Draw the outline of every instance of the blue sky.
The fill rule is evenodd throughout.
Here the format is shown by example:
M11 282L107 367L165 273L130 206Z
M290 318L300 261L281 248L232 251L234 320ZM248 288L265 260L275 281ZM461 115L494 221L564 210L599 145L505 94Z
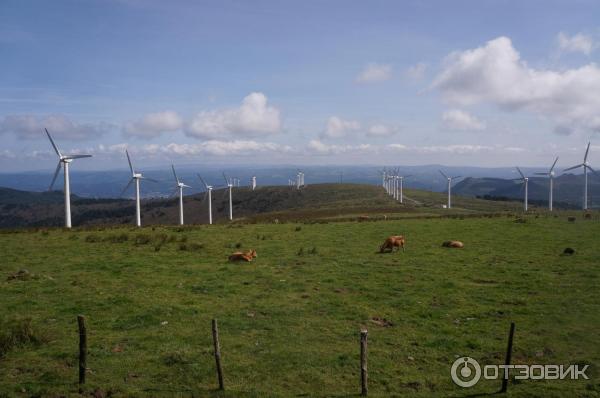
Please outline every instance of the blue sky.
M41 128L47 127L64 151L86 151L95 157L78 162L78 169L99 169L126 167L123 149L128 146L138 164L157 166L170 163L391 164L435 164L483 166L550 165L556 155L565 167L579 162L587 141L592 140L591 165L600 151L600 71L597 65L600 52L600 4L590 1L488 1L484 2L444 1L213 1L1 1L0 8L0 165L3 171L53 169L55 158Z

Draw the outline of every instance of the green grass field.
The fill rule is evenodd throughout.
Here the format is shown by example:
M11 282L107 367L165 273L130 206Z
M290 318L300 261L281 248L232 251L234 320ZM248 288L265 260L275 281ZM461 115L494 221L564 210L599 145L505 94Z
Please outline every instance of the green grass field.
M58 230L13 232L0 234L0 303L0 396L77 396L77 314L87 315L89 353L86 395L96 392L114 396L351 396L359 394L359 330L365 326L369 332L369 390L371 396L470 396L497 392L500 381L480 381L476 387L461 390L450 380L450 366L458 356L470 356L485 364L500 364L503 360L510 321L516 322L513 362L523 364L588 364L590 380L526 381L509 385L509 397L600 397L598 370L600 363L600 297L598 293L600 254L598 219L569 221L564 217L528 217L517 223L512 215L494 218L420 219L368 222L295 223L203 226L181 229L164 227L66 231ZM226 392L217 392L210 323L213 317L219 320ZM384 238L394 233L407 236L406 253L383 254L375 253ZM228 264L227 257L236 247L257 249L258 257L253 263ZM441 242L456 238L466 243L463 250L441 248ZM577 250L574 256L560 256L567 245ZM19 269L28 269L29 275L11 278Z

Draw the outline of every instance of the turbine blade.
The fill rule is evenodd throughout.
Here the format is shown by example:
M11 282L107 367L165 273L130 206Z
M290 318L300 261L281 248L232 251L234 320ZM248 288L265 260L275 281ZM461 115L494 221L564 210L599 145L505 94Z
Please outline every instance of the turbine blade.
M587 159L590 147L590 142L588 142L588 144L584 157L584 164L587 160Z
M462 178L462 176L458 175L460 176L456 176L450 178L452 179L455 179Z
M178 184L179 184L179 180L176 174L173 163L172 165L172 171L175 179L177 183Z
M122 197L126 191L127 191L134 181L134 178L131 178L128 183L125 187L121 192L119 196Z
M54 149L56 153L59 157L63 157L62 156L58 148L52 138L47 129L46 128L44 129Z
M61 161L59 161L56 168L53 178L48 190L51 191L55 182L60 171L61 163Z
M92 155L84 154L78 154L76 155L65 155L64 158L67 159L72 159L87 158L92 157Z
M571 167L563 170L563 171L567 171L575 169L583 166L583 164L579 164L575 166L573 166Z
M521 176L522 176L523 180L525 178L524 174L522 172L519 167L516 167L516 168Z
M223 171L223 177L225 181L226 185L229 185L230 184L227 178L227 177Z
M178 188L177 186L169 196L169 198L173 198L178 192Z
M446 178L448 178L441 170L437 170L441 173L440 174L444 176L444 178L448 179Z
M208 188L208 186L204 179L202 178L200 174L197 174L197 175L205 187L207 190Z
M550 174L553 170L559 158L560 157L556 157L556 158L552 166L549 171Z
M585 166L590 170L596 175L598 175L598 174L591 166L587 165Z
M135 173L134 170L132 166L132 162L131 162L129 154L127 148L126 150L126 154L129 165L132 175L136 174Z
M191 186L184 184L181 185L185 188L193 188Z

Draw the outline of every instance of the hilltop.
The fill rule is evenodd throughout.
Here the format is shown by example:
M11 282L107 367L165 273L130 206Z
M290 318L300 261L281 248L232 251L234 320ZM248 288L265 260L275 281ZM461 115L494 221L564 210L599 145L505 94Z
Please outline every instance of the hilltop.
M355 217L361 215L384 216L433 216L447 214L472 214L520 210L520 204L516 202L494 201L455 196L453 200L453 210L443 209L441 205L446 203L446 194L406 188L404 205L387 196L381 186L357 184L314 184L298 190L285 186L260 187L253 191L247 187L234 188L233 195L234 220L252 222L264 220L311 220ZM63 198L61 192L34 193L12 190L6 201L0 200L2 216L0 227L45 226L61 226L63 221ZM136 205L132 199L87 199L72 196L72 216L74 225L105 224L132 224ZM142 201L142 216L144 224L176 224L178 219L178 202L176 198L168 199L146 199ZM186 224L203 224L208 222L207 211L208 206L205 193L186 196L184 202ZM227 222L228 202L227 189L213 190L212 199L214 222ZM15 198L20 198L19 205L15 204Z

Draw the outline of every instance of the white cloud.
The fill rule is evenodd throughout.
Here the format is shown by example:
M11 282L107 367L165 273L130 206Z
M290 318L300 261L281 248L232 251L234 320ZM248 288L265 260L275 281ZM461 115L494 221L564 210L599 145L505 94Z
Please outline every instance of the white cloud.
M357 76L356 81L360 83L365 83L385 81L390 79L392 74L392 66L388 64L369 63L365 67L361 73Z
M20 139L38 139L45 137L44 128L47 128L53 138L64 138L72 140L84 140L90 138L96 138L106 132L110 127L110 125L103 123L92 124L92 123L83 124L74 122L64 115L56 115L38 116L26 114L20 115L6 115L0 122L0 133L13 133Z
M307 148L309 152L319 155L330 155L346 153L351 152L371 152L377 149L377 148L369 144L349 145L344 145L326 144L318 140L312 140L307 144Z
M519 54L513 47L510 39L506 37L499 37L478 48L450 54L446 59L443 71L437 77L431 86L439 90L446 101L460 105L467 105L479 103L489 103L494 104L505 110L524 110L550 119L563 126L578 126L600 131L600 95L600 68L592 63L579 68L562 71L540 70L529 67L526 62L522 61Z
M326 137L333 138L340 138L345 136L349 133L359 130L361 127L359 122L355 121L350 121L344 120L336 116L331 116L328 120L325 130L322 134Z
M414 80L420 80L424 78L427 69L427 65L424 63L418 63L406 69L406 75L410 78Z
M366 133L368 136L377 137L383 137L390 136L397 133L399 129L396 127L386 125L382 124L375 124L371 126L370 126Z
M135 136L143 138L154 138L166 132L172 132L181 129L183 123L181 118L175 111L165 111L161 112L147 114L139 120L125 124L124 130L125 134L131 136Z
M253 136L259 136L273 134L280 132L281 128L280 112L277 108L268 105L268 99L263 93L257 92L253 92L244 98L240 107L236 108L208 111L204 111L197 114L186 127L186 135L198 138L215 138L232 135Z
M443 124L445 128L452 130L470 131L477 130L481 130L485 129L486 125L475 117L469 114L468 112L457 109L451 109L443 113L442 118Z
M570 37L566 33L560 32L557 37L557 41L560 51L565 52L580 52L586 55L590 55L595 46L592 37L579 33L575 35Z

